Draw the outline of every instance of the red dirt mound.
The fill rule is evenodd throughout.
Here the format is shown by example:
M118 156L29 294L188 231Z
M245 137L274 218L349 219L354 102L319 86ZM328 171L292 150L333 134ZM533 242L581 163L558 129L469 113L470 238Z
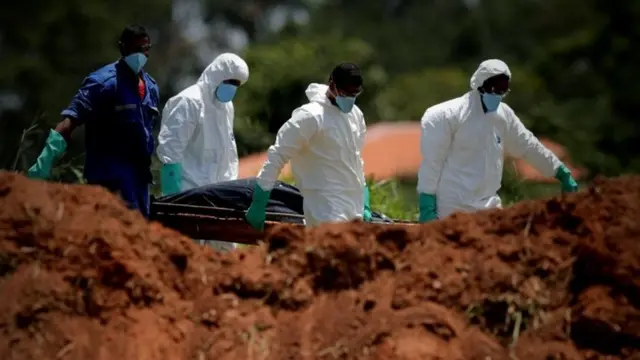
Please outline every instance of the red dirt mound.
M370 359L524 359L640 359L640 204L640 176L599 181L593 188L564 198L525 202L506 210L454 216L425 226L388 226L354 223L324 226L304 232L284 225L274 229L260 246L222 255L198 246L173 231L146 222L102 189L31 181L14 174L0 173L0 354L0 359Z

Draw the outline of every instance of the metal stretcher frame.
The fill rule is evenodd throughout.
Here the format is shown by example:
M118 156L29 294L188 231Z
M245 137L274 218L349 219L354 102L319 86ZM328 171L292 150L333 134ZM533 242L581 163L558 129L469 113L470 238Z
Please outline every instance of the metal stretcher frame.
M194 239L207 240L214 240L254 245L263 237L265 233L253 229L244 219L245 211L225 208L167 203L153 202L151 206L151 219L177 231L184 235ZM300 227L304 226L304 215L266 212L265 232L274 226L285 223ZM413 222L393 219L393 223L382 223L391 225L396 224L417 224Z

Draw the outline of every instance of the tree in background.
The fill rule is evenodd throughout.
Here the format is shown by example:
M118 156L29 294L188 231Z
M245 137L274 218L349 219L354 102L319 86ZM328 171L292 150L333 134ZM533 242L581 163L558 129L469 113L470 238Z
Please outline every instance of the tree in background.
M636 124L634 107L638 89L640 50L636 45L640 39L640 3L631 1L573 0L536 1L522 0L280 0L191 0L144 2L140 0L88 1L62 0L58 2L31 1L4 4L0 16L0 161L1 168L27 169L40 150L43 135L21 137L36 119L41 131L52 125L87 73L117 56L115 41L121 29L130 22L142 22L152 31L153 59L148 69L160 83L163 100L177 92L185 75L197 76L211 59L202 59L201 46L182 36L175 14L176 5L197 6L202 11L198 19L184 18L180 24L202 22L208 44L213 49L227 50L232 44L231 31L247 40L241 54L250 65L250 81L238 94L236 123L239 152L243 155L263 150L272 143L274 134L294 108L305 102L304 88L311 82L324 82L326 75L336 63L347 60L360 64L365 72L365 91L358 102L370 124L377 121L418 120L428 106L468 91L468 79L479 62L487 58L502 58L514 70L513 90L506 101L515 108L527 126L540 136L548 137L566 146L575 160L587 166L591 173L616 174L640 170L640 129ZM81 164L81 132L66 156L74 166ZM65 181L73 178L65 168L58 169ZM14 161L20 143L25 151Z

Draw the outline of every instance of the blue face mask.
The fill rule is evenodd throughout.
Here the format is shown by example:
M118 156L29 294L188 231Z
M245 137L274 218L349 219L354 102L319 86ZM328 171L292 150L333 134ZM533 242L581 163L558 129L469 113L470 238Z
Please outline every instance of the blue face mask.
M504 96L493 94L481 93L481 95L482 101L485 106L487 110L487 112L496 112Z
M146 63L147 61L147 57L142 53L133 53L123 58L126 63L132 70L135 74L138 74L142 69Z
M356 97L352 97L336 96L335 99L337 105L340 110L345 113L349 113L352 109L355 103L356 99Z
M237 90L237 86L231 84L223 83L217 87L216 92L216 97L220 102L225 103L231 101L232 101L235 96Z

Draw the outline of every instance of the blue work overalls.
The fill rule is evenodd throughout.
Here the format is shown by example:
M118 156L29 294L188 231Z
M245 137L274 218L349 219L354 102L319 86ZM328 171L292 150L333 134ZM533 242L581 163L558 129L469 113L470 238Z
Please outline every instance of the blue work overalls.
M124 61L120 60L103 67L90 74L85 80L68 108L62 112L62 117L68 117L78 124L85 124L85 143L86 153L84 175L89 184L102 186L117 194L133 209L138 209L145 217L149 217L149 187L152 181L150 167L154 144L152 130L158 117L159 90L154 79L144 72L139 73L146 86L144 98L140 97L138 90L138 78Z

